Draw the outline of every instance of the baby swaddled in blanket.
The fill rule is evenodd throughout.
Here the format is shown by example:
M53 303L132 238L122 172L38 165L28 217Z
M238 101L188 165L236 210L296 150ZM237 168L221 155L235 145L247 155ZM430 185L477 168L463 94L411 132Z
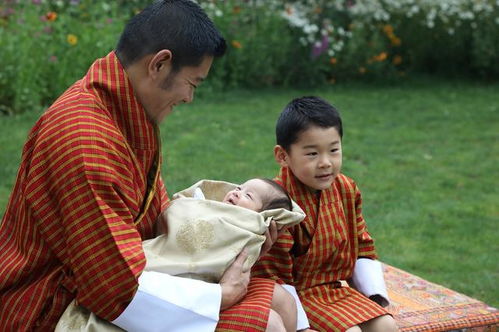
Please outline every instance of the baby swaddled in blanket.
M174 195L170 204L157 220L157 237L143 242L143 247L147 262L145 271L154 271L176 276L198 279L209 282L218 283L226 268L230 266L240 252L245 248L248 252L248 258L244 266L244 270L249 270L259 257L261 247L266 239L264 235L272 219L276 222L278 228L295 225L303 220L305 215L299 206L291 200L285 191L271 180L258 178L249 180L240 186L222 181L203 180ZM118 327L101 319L73 302L67 308L56 327L56 331L120 331Z

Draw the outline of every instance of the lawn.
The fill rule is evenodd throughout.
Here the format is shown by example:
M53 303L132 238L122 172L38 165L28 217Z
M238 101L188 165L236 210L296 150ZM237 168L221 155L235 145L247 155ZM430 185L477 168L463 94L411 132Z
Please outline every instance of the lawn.
M343 172L356 180L363 193L365 216L382 260L417 275L482 300L495 307L499 307L499 159L499 84L444 81L424 78L397 85L350 84L314 90L290 90L236 91L223 94L210 94L205 91L193 104L180 107L161 125L164 157L163 173L169 193L173 193L202 178L219 179L236 182L255 176L273 177L278 170L273 160L274 124L280 110L293 97L312 94L320 95L339 107L344 121ZM23 142L38 114L32 112L13 117L0 117L0 215L3 214L16 174Z

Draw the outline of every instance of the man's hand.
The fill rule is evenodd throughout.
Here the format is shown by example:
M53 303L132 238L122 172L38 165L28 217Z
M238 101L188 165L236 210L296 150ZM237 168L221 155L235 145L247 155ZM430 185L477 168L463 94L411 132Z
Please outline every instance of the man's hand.
M271 220L269 227L264 234L266 236L266 240L262 246L260 253L260 257L268 253L272 246L276 241L279 236L285 231L286 227L281 227L279 230L278 228L275 221Z
M246 249L243 249L236 259L224 273L220 281L220 283L222 290L222 297L221 310L224 310L232 306L241 300L246 294L250 278L250 271L243 272L243 266L248 257L248 253Z

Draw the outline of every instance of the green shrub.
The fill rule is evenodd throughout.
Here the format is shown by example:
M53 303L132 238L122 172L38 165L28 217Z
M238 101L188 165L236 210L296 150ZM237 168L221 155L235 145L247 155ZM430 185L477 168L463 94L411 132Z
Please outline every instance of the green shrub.
M227 38L229 52L213 67L205 94L228 88L274 86L309 87L349 80L396 80L413 73L426 72L443 75L478 77L493 80L499 78L499 1L495 0L292 0L288 1L278 0L197 0ZM0 112L21 112L49 104L72 83L83 75L92 62L112 50L126 21L151 0L117 0L109 2L82 0L34 0L28 1L4 0L0 8Z

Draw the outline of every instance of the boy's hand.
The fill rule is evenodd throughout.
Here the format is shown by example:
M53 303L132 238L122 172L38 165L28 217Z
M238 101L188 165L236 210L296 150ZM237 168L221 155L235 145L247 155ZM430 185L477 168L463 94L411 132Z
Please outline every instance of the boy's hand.
M248 257L247 249L245 247L235 260L224 273L220 281L222 292L221 311L229 308L241 300L246 295L250 277L250 271L243 272L243 266Z
M266 237L266 239L264 243L260 252L260 257L268 253L268 252L276 241L279 236L285 231L286 227L281 227L279 230L275 221L273 220L272 219L268 228L264 234Z

